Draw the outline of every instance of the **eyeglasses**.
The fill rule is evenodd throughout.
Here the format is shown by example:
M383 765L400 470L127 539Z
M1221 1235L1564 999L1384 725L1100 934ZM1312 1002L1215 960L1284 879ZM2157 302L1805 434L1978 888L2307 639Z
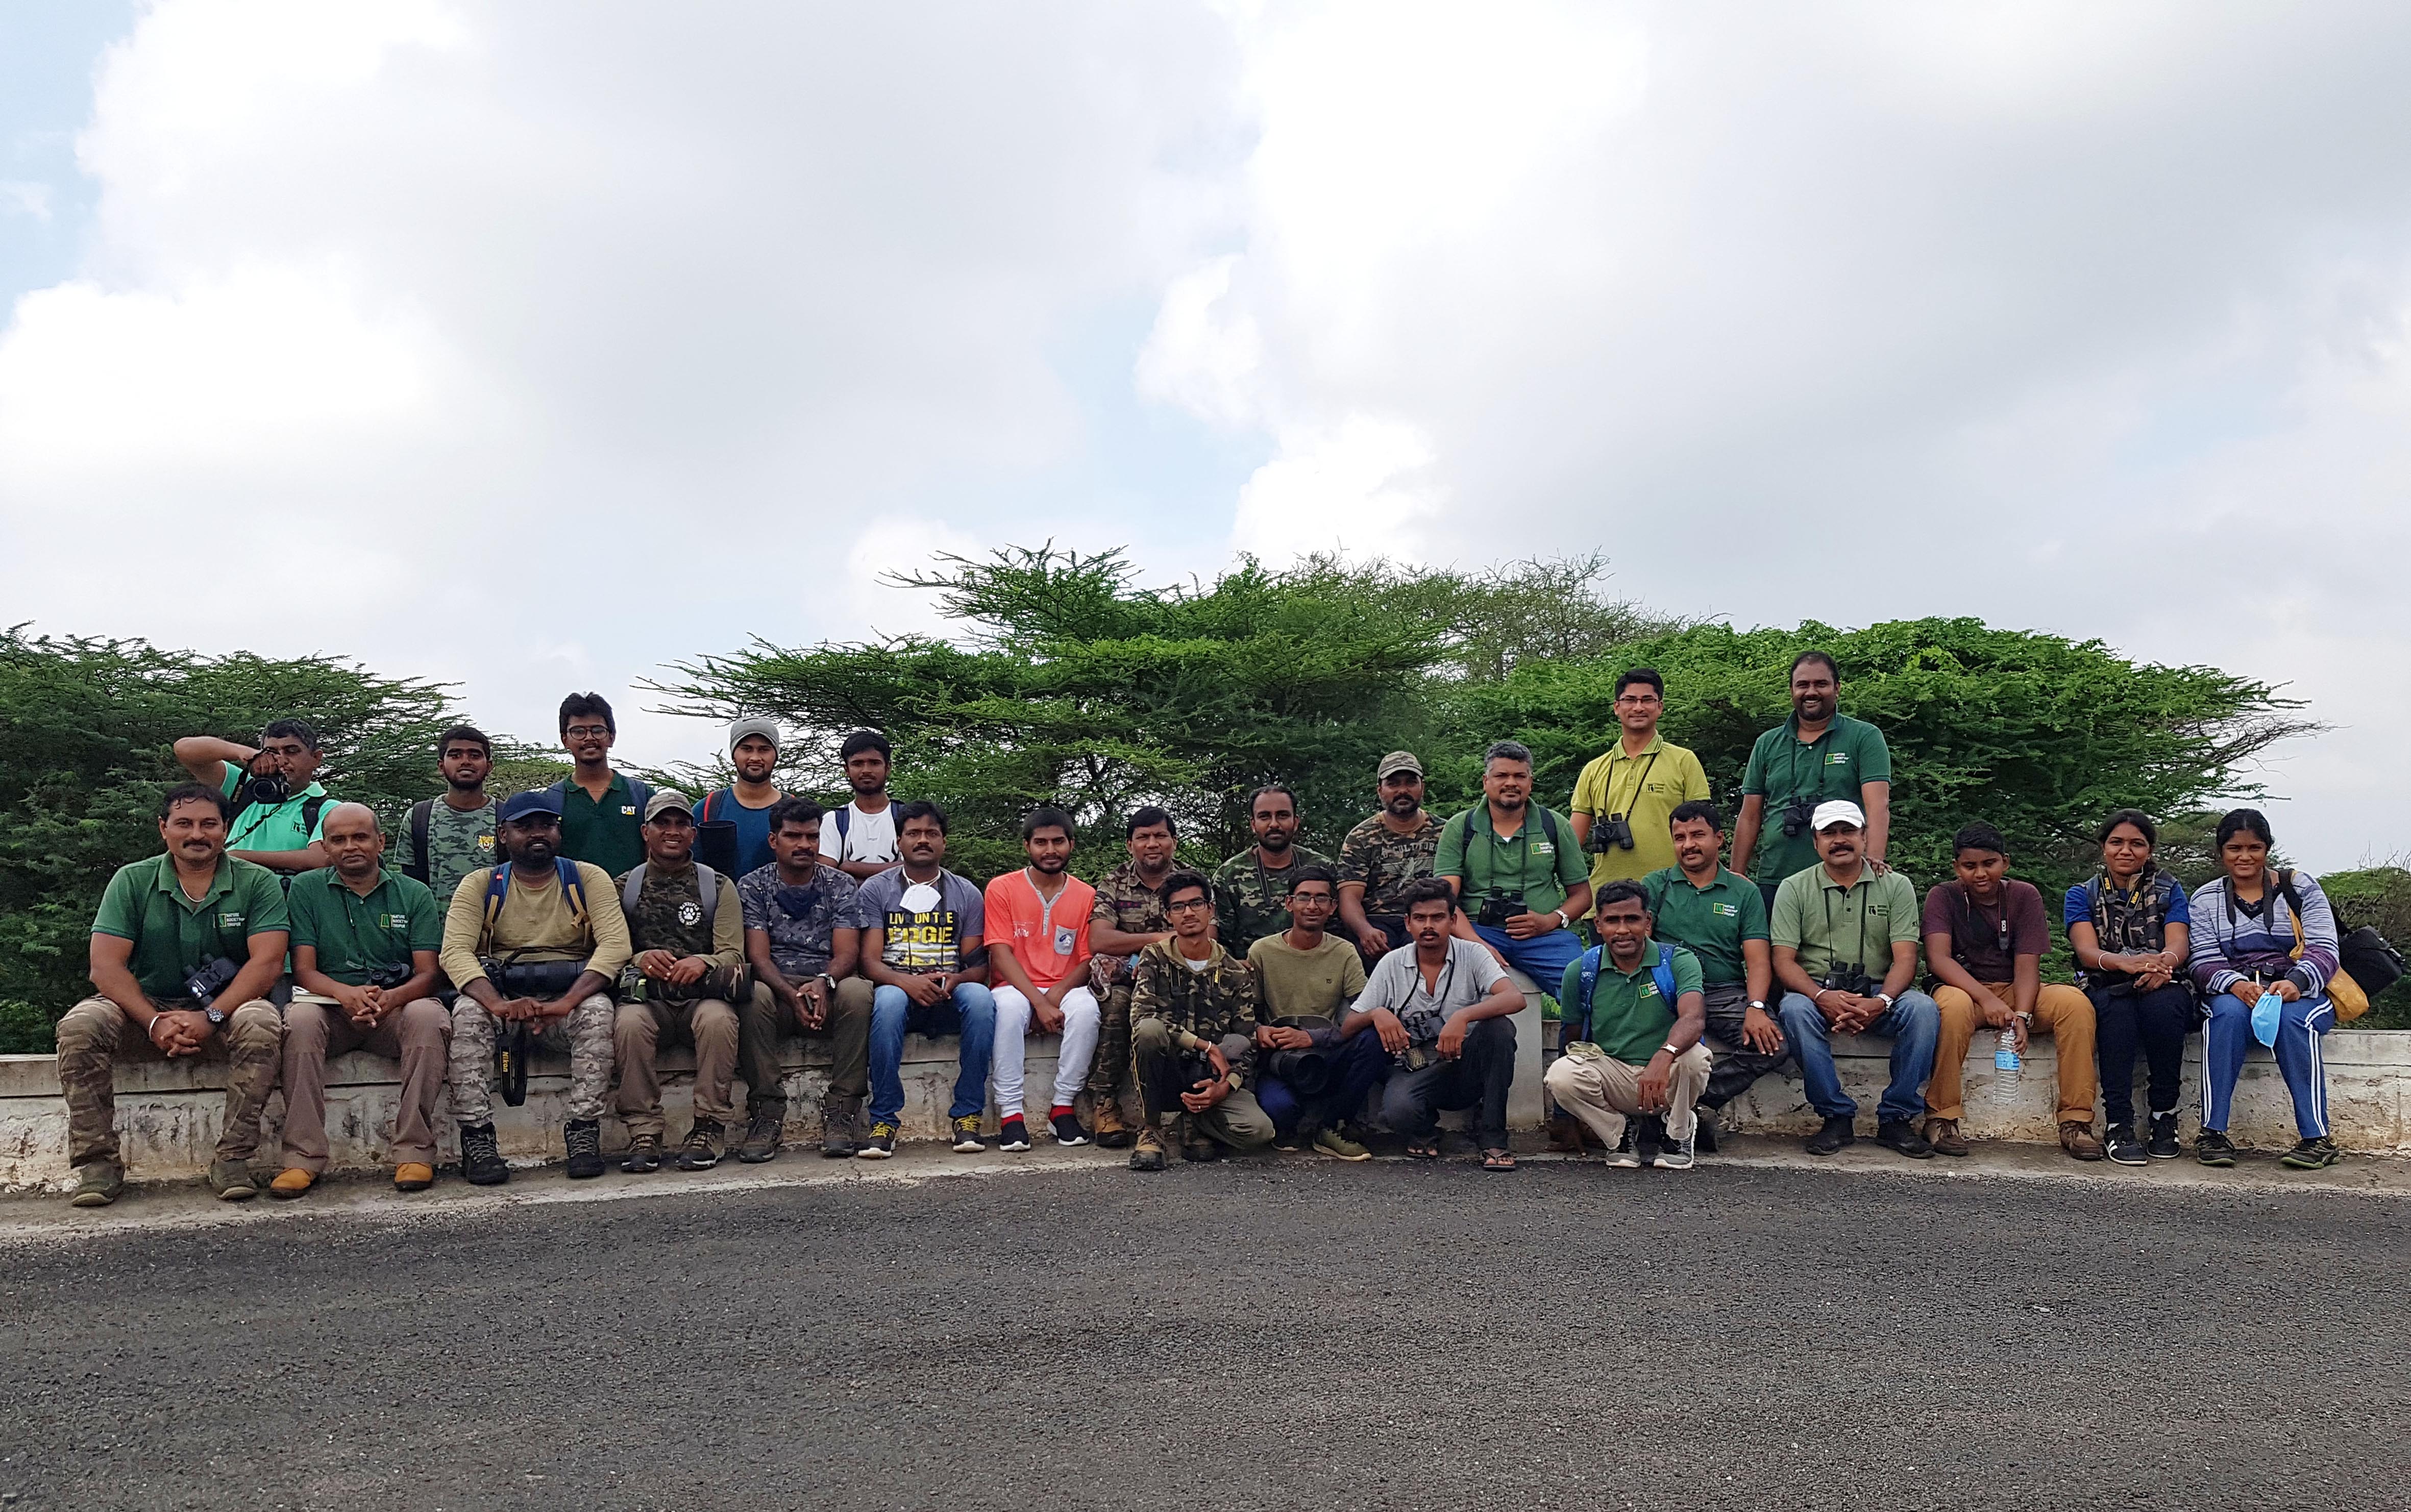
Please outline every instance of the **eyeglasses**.
M1662 704L1662 699L1654 694L1628 694L1617 696L1615 702L1619 705L1631 704L1635 705L1649 704Z
M564 737L573 738L607 736L611 732L607 726L592 724L568 726L563 732Z
M1210 906L1208 900L1202 898L1191 898L1165 904L1166 914L1206 909Z

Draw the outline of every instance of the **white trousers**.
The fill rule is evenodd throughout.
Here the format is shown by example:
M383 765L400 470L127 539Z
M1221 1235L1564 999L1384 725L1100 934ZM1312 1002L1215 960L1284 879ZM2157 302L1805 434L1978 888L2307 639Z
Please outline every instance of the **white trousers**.
M994 1091L1001 1119L1024 1113L1025 1037L1033 1015L1030 1000L1009 984L992 988L996 1015L992 1067ZM1069 1106L1085 1084L1099 1043L1102 1017L1099 1001L1085 985L1067 990L1059 1003L1065 1017L1051 1106Z

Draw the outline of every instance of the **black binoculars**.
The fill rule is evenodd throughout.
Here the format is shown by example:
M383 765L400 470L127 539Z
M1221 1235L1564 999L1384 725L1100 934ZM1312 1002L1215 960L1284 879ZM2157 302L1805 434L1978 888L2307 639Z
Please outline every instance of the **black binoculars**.
M215 997L233 982L240 971L239 964L226 957L218 957L204 963L186 977L184 983L185 993L204 1011L213 1004Z
M1493 893L1483 897L1475 915L1475 923L1496 928L1504 928L1510 919L1527 911L1523 892L1510 893Z
M1807 831L1812 821L1817 800L1809 796L1796 796L1786 802L1781 820L1781 833L1788 837L1796 837Z
M1594 853L1606 853L1612 850L1631 850L1636 845L1628 817L1621 814L1609 814L1601 817L1591 830L1585 849Z

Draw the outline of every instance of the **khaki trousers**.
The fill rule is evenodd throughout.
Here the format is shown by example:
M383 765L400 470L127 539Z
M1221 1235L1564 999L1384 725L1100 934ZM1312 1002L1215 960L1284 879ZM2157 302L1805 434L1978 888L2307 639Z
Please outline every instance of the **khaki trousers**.
M450 1012L438 999L421 998L406 1003L370 1031L358 1028L336 1002L298 992L285 1011L282 1078L287 1106L282 1132L284 1167L321 1173L328 1165L329 1146L325 1119L326 1064L329 1057L361 1050L400 1062L401 1103L388 1150L389 1163L436 1163L436 1144L432 1122L435 1103L446 1083L451 1031Z
M68 1112L68 1159L73 1168L97 1162L121 1163L120 1142L114 1126L114 1067L121 1063L157 1063L170 1060L122 1008L110 999L95 996L78 1002L56 1025L56 1069ZM224 1161L248 1160L257 1147L264 1103L276 1083L282 1025L276 1008L263 998L236 1007L193 1058L227 1066L224 1126L214 1155Z
M726 1126L734 1119L733 1083L738 1052L739 1027L736 1010L725 1000L709 998L684 1004L652 1002L619 1004L614 1022L614 1049L621 1077L615 1108L632 1136L665 1134L655 1053L663 1043L690 1042L695 1051L693 1117Z
M2091 1002L2080 990L2066 984L2044 984L2039 989L2030 1033L2052 1035L2056 1049L2058 1121L2092 1123L2098 1084L2095 1016ZM1942 983L1932 994L1940 1017L1939 1038L1925 1099L1931 1116L1955 1120L1964 1117L1964 1067L1978 1021L1973 997L1958 987ZM2012 987L2005 983L1985 983L2003 1001L2011 1001Z
M1639 1084L1646 1065L1635 1065L1604 1055L1595 1058L1570 1054L1560 1056L1544 1075L1544 1087L1558 1107L1579 1119L1612 1149L1621 1141L1628 1120L1640 1115ZM1714 1058L1703 1044L1695 1044L1674 1059L1669 1080L1668 1105L1663 1114L1667 1134L1677 1141L1691 1138L1696 1128L1696 1105L1707 1083Z

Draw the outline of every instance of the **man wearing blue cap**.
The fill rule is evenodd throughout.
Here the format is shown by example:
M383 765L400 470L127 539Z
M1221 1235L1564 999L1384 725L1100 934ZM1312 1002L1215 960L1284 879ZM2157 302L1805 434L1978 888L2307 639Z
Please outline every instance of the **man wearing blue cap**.
M509 860L464 876L449 903L440 960L446 975L460 992L453 1009L449 1078L454 1115L460 1127L463 1176L473 1185L500 1185L508 1175L491 1120L490 1069L502 1025L510 1026L517 1054L537 1042L571 1055L571 1077L565 1139L568 1176L583 1180L603 1173L599 1122L613 1064L614 1003L608 989L632 957L627 926L609 876L598 865L562 858L561 798L548 791L508 798L498 811L498 840Z

